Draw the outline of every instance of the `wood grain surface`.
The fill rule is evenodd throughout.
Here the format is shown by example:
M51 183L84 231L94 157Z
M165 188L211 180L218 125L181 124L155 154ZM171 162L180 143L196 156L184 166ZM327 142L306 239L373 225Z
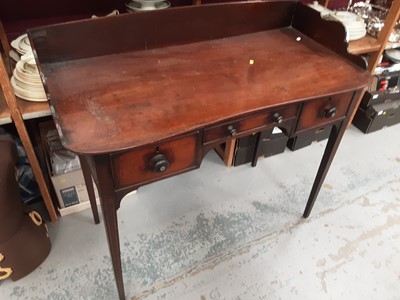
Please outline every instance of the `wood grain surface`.
M172 136L238 115L302 100L317 95L325 95L359 88L365 85L368 76L336 54L327 50L292 27L184 45L110 55L41 66L47 78L47 84L63 135L65 146L75 152L110 152L130 147L139 146Z

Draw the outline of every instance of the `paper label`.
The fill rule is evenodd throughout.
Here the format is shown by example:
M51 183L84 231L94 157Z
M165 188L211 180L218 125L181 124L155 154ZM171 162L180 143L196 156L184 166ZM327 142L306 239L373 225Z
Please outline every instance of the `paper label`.
M76 187L71 187L64 189L60 190L61 197L64 203L65 207L68 207L79 203L79 200L77 192L75 188Z
M78 195L79 201L80 202L82 203L88 201L89 199L87 191L86 186L85 184L78 184L80 185L76 185L75 187Z

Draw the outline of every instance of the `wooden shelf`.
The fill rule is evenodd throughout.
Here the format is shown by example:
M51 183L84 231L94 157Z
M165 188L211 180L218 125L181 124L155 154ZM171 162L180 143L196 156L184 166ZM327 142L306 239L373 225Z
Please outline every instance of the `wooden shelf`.
M358 55L363 54L374 52L379 50L381 46L377 39L371 36L368 35L363 38L358 40L357 40L349 42L348 50L349 52L350 53ZM391 49L398 48L400 47L400 43L397 43L387 42L385 49Z
M400 47L400 43L391 43L387 41L398 19L400 14L399 10L400 6L400 0L393 0L393 1L389 10L389 13L386 19L384 28L380 34L378 39L368 35L361 39L354 41L349 42L348 48L348 52L356 55L370 53L371 55L369 60L370 70L373 74L374 69L384 50L394 48Z
M369 35L367 35L361 39L349 42L348 51L353 54L359 55L360 54L364 54L372 52L377 51L379 50L381 46L377 39Z
M8 107L8 112L6 108L4 118L0 118L1 121L8 121L8 116L10 116L10 122L12 120L18 133L20 139L24 147L33 172L37 182L45 204L51 220L53 221L57 220L57 213L54 206L48 189L37 157L23 119L20 106L24 107L25 117L41 114L48 113L50 112L47 103L34 103L22 100L19 100L15 97L12 86L9 79L9 73L1 55L0 56L0 81L1 85L0 106Z
M2 125L7 124L12 122L11 115L7 104L5 101L3 93L0 88L0 125Z
M17 98L17 102L21 112L23 120L24 119L25 120L43 117L46 116L50 116L51 114L48 102L36 102L24 100L20 98L16 97Z

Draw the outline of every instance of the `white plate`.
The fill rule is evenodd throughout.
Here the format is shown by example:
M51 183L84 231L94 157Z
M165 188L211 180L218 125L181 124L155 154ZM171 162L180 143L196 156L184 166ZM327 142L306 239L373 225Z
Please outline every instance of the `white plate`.
M338 19L345 21L354 21L359 20L359 18L357 14L351 12L345 11L337 11L330 14L332 15Z
M40 81L40 76L38 72L37 68L31 65L26 65L28 64L24 61L21 60L17 62L16 67L16 68L18 72L23 74L30 78L35 79Z
M45 102L48 100L46 99L39 99L33 98L28 95L20 94L19 93L14 91L14 94L18 97L24 100L35 102Z
M18 50L19 48L20 41L25 37L27 37L27 34L24 34L20 36L15 39L16 40L11 41L11 45L14 49Z
M335 12L330 14L330 17L335 20L341 23L342 23L346 30L346 40L349 41L360 39L366 35L366 27L364 22L361 18L360 20L357 15L353 13L344 11L342 12Z
M366 33L366 29L365 28L353 29L350 28L349 30L346 26L346 30L350 33Z
M23 55L23 53L24 55L27 51L22 48L21 47L21 41L25 38L27 38L27 34L24 34L18 37L14 40L11 42L11 46L19 53Z
M26 89L18 85L18 84L16 81L14 76L11 77L11 82L14 89L16 91L21 94L26 94L34 98L40 99L45 97L45 94L44 89L41 91L34 91Z
M31 47L30 41L28 37L25 38L21 40L23 41L20 42L22 42L28 46Z
M37 102L43 102L47 101L47 99L45 93L41 94L42 93L37 93L29 91L27 91L19 87L16 83L14 77L11 77L11 84L14 90L15 95L25 100Z
M44 93L44 89L42 84L40 83L35 83L29 82L22 78L15 72L13 73L16 84L23 89L35 92Z
M20 71L17 69L15 69L15 73L18 74L18 77L23 79L24 81L34 83L32 84L37 84L41 83L41 81L39 77L33 77L33 76Z
M104 16L106 17L118 15L120 14L118 10L116 9L106 15ZM97 18L100 16L94 15L92 15L91 18ZM159 0L162 1L164 0Z
M347 38L348 42L349 41L357 40L363 38L366 34L366 30L359 32L352 32L348 33Z
M30 60L32 61L23 61L23 66L24 70L25 70L30 73L34 74L38 74L39 76L39 72L38 69L34 60Z
M23 51L25 52L23 53L32 52L32 49L29 42L29 38L26 36L20 40L19 44L19 48Z
M152 9L156 9L155 6L156 2L157 3L165 2L165 0L131 0L133 1L126 2L125 5L126 7L131 9L142 8L146 6L152 7L150 8Z
M10 58L12 58L14 62L18 62L21 58L20 59L20 55L15 49L11 49L9 53Z
M36 85L41 84L41 82L40 78L33 77L22 72L19 72L16 68L15 73L18 77L26 82L29 82Z
M26 61L28 61L32 59L34 60L33 51L29 51L31 52L28 52L21 56L21 60ZM35 63L36 65L36 62Z
M141 11L145 11L156 10L165 9L171 6L171 4L169 1L165 1L161 2L153 3L153 5L146 7L148 6L143 7L139 4L141 3L131 1L127 4L126 5L127 11L130 12Z
M316 1L313 1L313 3L307 5L309 6L315 10L319 12L320 12L321 17L323 17L332 13L334 13L329 9L321 5Z

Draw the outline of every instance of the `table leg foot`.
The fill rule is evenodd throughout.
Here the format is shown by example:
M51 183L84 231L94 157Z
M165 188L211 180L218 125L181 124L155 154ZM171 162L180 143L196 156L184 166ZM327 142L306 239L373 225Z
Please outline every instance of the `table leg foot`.
M310 214L316 199L332 162L340 142L346 128L343 121L340 124L332 126L332 129L320 164L313 186L305 209L303 215L304 218L308 218Z
M123 284L123 280L121 259L119 238L118 229L117 211L115 210L103 209L103 205L102 207L103 211L103 215L108 243L112 261L118 294L120 300L125 300L125 293Z
M120 246L118 225L117 212L118 205L115 196L113 181L111 175L111 168L109 164L109 156L98 156L100 157L95 157L96 179L98 183L98 188L100 199L105 229L112 261L118 295L120 300L124 300L125 298L121 260Z

